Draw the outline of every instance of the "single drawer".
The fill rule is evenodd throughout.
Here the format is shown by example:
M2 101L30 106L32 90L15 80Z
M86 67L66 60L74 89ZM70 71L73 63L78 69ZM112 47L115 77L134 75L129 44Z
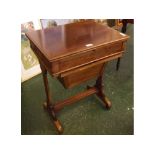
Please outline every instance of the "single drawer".
M79 68L72 71L73 72L68 73L62 77L59 77L60 82L62 83L65 88L71 88L86 81L91 79L91 78L99 76L100 73L104 64L102 63L103 64L98 64L92 67L89 66L91 65L89 65L82 67Z
M116 53L120 51L122 51L123 46L121 45L124 43L120 42L118 43L112 44L108 46L100 47L96 49L82 53L83 54L78 54L74 56L71 56L67 58L60 60L59 59L59 63L56 63L60 66L56 68L59 69L59 73L60 71L64 71L72 68L81 66L87 64L88 64L95 61L105 58L106 56L110 56L110 54L112 54Z

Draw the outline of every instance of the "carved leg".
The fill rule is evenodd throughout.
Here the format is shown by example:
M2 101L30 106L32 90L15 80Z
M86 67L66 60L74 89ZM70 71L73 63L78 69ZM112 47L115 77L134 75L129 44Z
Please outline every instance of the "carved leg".
M103 73L105 66L105 64L104 64L99 76L96 81L95 87L99 89L98 90L97 96L102 100L104 101L102 102L104 102L107 109L110 109L112 104L111 103L107 97L105 95L103 91L104 84L103 83L103 79L102 81L103 77Z
M60 134L63 132L63 129L59 121L56 116L52 103L50 95L49 86L48 84L47 71L46 69L41 63L40 61L40 67L42 71L43 78L45 90L46 96L46 101L43 105L46 110L47 108L47 110L49 113L53 121L55 126Z

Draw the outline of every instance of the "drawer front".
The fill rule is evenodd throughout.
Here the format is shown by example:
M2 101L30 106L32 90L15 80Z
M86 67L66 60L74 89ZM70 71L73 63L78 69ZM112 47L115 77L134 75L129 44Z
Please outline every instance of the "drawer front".
M98 60L110 55L111 54L113 54L117 52L122 51L122 42L118 43L116 43L109 46L100 47L94 50L86 52L82 54L79 54L75 56L69 56L71 57L64 59L66 60L60 60L59 63L59 71L63 71L71 68L74 67L90 63L92 61Z
M75 69L76 72L70 74L66 76L59 79L62 84L63 84L65 88L71 88L86 81L91 79L91 78L99 76L100 73L104 64L102 63L103 64L98 64L92 67L90 67L88 66L90 65L86 65L89 67L85 67L79 69Z

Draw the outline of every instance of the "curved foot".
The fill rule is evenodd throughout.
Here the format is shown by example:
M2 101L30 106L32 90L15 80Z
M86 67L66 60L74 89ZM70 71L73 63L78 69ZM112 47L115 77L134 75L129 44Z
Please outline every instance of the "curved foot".
M57 118L55 113L53 109L51 108L49 112L52 117L52 119L57 130L59 134L62 134L63 133L63 129L61 124L59 120Z
M111 101L102 93L104 92L99 91L96 95L104 102L106 109L110 109L112 105ZM87 86L87 89L93 88L91 86Z
M110 109L112 105L111 101L105 96L104 95L103 101L106 105L106 109Z
M107 109L109 110L111 108L112 104L110 100L103 94L101 93L102 94L98 93L97 96L103 101L106 108Z
M56 117L56 115L54 111L53 112L53 108L52 110L50 106L48 108L47 102L44 102L43 105L44 109L47 110L50 115L55 127L56 127L57 130L59 134L62 134L63 133L63 129L62 126L60 122Z
M54 124L57 129L58 133L61 134L63 133L63 129L59 120L53 120Z

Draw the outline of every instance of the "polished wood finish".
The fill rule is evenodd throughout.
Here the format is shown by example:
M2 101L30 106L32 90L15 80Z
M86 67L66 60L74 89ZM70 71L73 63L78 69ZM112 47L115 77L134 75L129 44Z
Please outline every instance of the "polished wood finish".
M61 101L55 104L54 109L56 112L62 109L64 106L69 105L86 97L96 93L98 92L98 89L96 87L92 87L87 90L83 92L76 94L76 95L69 98L63 101Z
M111 103L105 95L103 91L103 75L105 67L105 63L111 60L121 57L124 51L124 46L129 36L121 34L117 31L108 27L92 21L86 21L84 22L74 23L42 30L28 31L26 34L30 41L31 48L39 59L44 81L46 96L46 101L44 105L45 108L49 113L59 133L62 133L63 129L59 121L56 116L56 113L64 107L64 106L69 105L90 95L95 94L99 97L104 104L107 109L110 109ZM76 95L55 104L53 104L50 95L47 76L47 72L49 72L51 76L57 77L58 80L62 83L65 88L71 88L88 80L92 78L97 78L96 83L92 88L88 86L86 90Z
M104 86L103 82L102 78L103 80L103 72L105 68L105 64L103 64L102 70L101 70L97 80L96 81L95 87L98 88L99 92L98 90L97 96L102 100L103 100L104 104L105 104L107 109L110 109L111 107L111 103L107 97L105 95L103 91L103 86Z
M26 33L27 37L31 40L31 46L33 50L36 54L37 55L43 59L45 64L50 70L53 76L57 76L62 72L66 72L64 71L70 70L81 65L85 65L89 63L91 63L91 61L98 61L98 59L102 57L102 58L113 53L118 51L120 47L120 44L127 40L128 36L123 36L117 31L112 29L112 28L93 22L79 22L77 23L68 24L61 26L55 27L42 30L33 31L29 31ZM93 44L93 46L91 46L87 47L88 44ZM101 52L96 51L96 52L93 51L97 49L101 51ZM113 47L114 50L110 49Z
M94 47L104 45L110 44L119 41L126 41L127 37L128 36L123 36L118 32L109 27L93 22L79 22L77 23L73 23L46 29L40 30L33 31L35 30L33 30L26 33L27 37L36 45L38 49L40 49L42 54L50 61L51 61L62 58L64 59L65 56L76 54L83 52L87 50L94 49ZM93 47L87 47L84 45L92 43L93 43Z
M43 79L45 88L46 96L46 101L43 105L44 107L49 113L52 119L55 126L60 134L63 132L63 129L59 121L56 116L54 109L54 105L52 103L50 93L48 82L47 75L47 71L43 64L40 62L40 67L42 71Z
M99 64L90 68L90 66L83 67L79 67L81 68L75 70L74 72L62 78L63 79L63 83L66 89L67 88L71 88L88 80L94 77L100 76L99 75L99 73L102 68L103 65L101 64Z

